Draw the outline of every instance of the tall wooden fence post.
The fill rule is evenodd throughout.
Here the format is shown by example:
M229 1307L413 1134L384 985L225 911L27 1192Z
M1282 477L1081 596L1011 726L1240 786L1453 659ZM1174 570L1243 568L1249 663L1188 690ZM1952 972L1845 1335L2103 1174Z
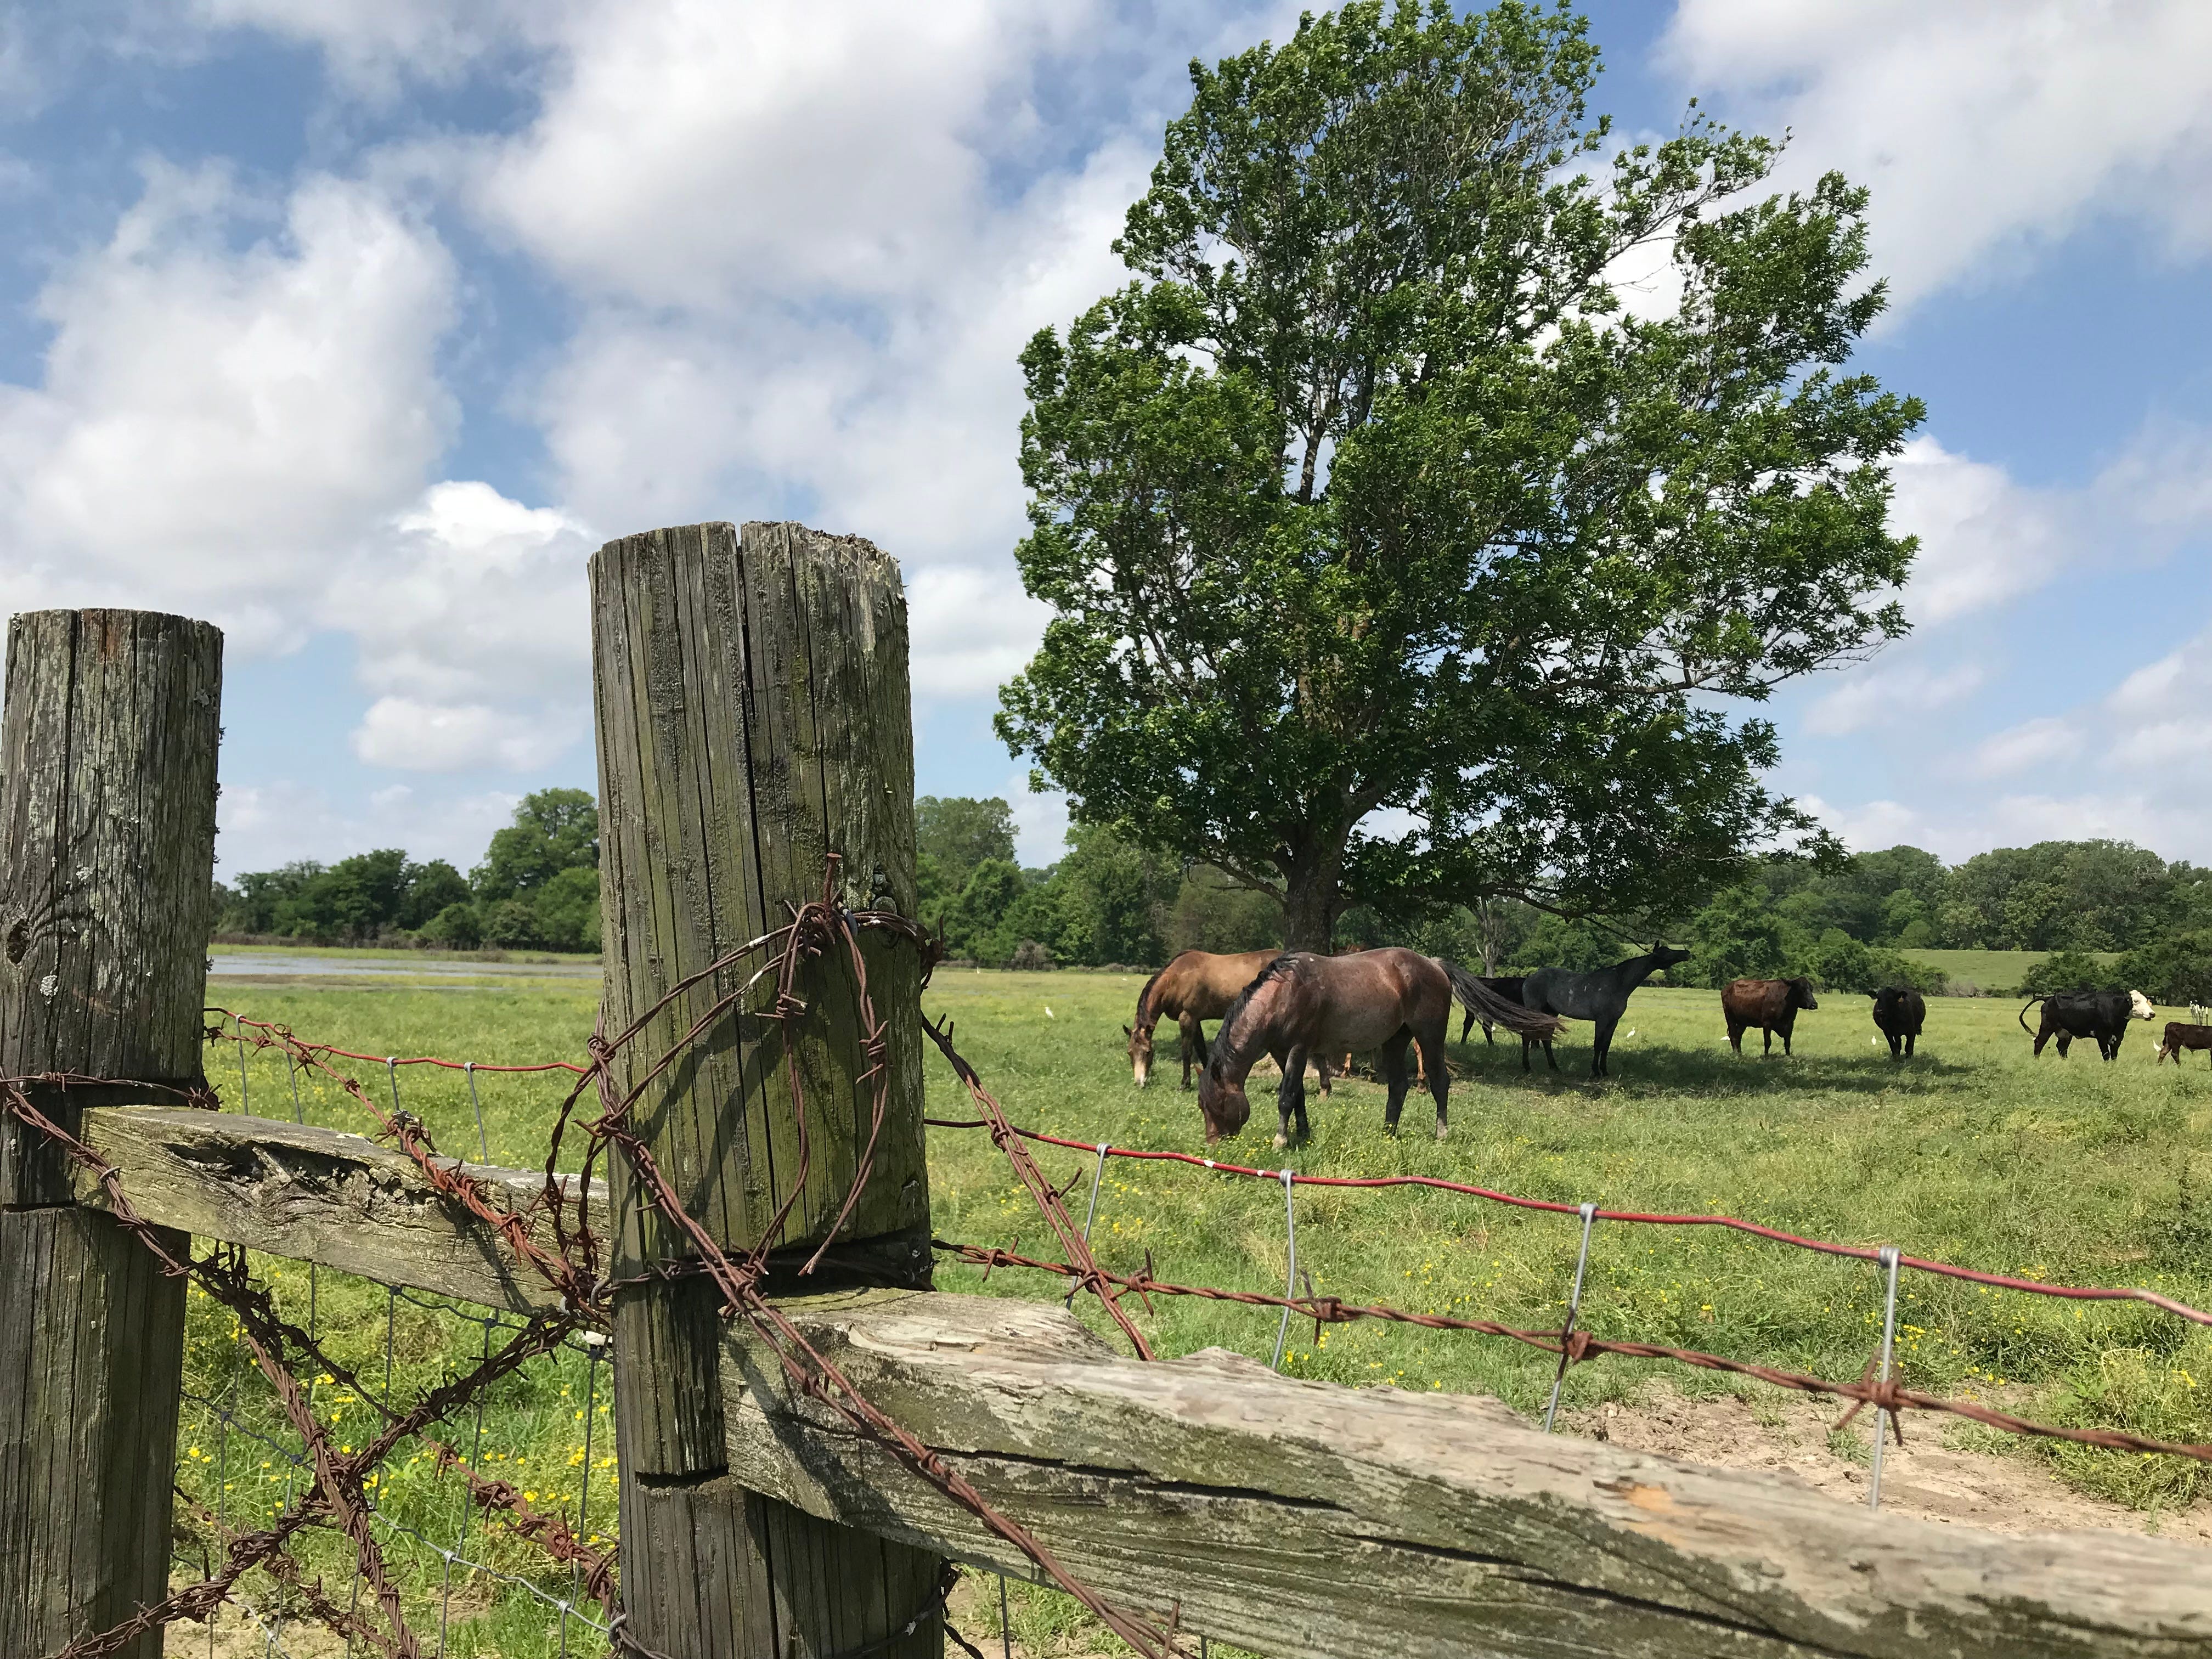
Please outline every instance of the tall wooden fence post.
M905 604L896 564L870 544L790 525L716 523L658 531L608 543L592 561L607 1028L617 1032L678 981L787 919L787 908L820 896L827 854L840 854L844 902L913 909L916 898ZM887 1641L930 1605L939 1558L815 1518L728 1479L716 1301L707 1279L695 1277L618 1294L615 1321L624 1595L633 1633L648 1647L682 1659L826 1659L866 1647L889 1659L941 1654L940 1620L927 1617L905 1638ZM812 1245L830 1229L854 1178L871 1101L847 964L825 957L801 975L805 1036L787 1054L776 1023L754 1015L726 1018L652 1086L637 1107L637 1124L688 1207L722 1246L751 1249L795 1183L799 1198L776 1247ZM866 1194L843 1230L838 1262L882 1280L926 1285L929 1264L916 961L909 946L867 943L872 998L889 1027L891 1103ZM711 977L671 1006L616 1066L622 1089L758 963ZM616 1170L617 1275L683 1254ZM810 1154L802 1182L788 1066L805 1084Z
M97 610L17 614L9 627L0 734L0 1075L61 1073L188 1086L199 1083L204 955L210 928L222 639L214 626L159 613ZM121 1620L167 1592L185 1291L105 1214L74 1205L68 1167L46 1143L12 1121L0 1126L0 1655L41 1656ZM162 1101L159 1091L37 1086L31 1092L44 1111L72 1130L86 1105ZM126 1659L155 1659L163 1640L157 1629L120 1650Z

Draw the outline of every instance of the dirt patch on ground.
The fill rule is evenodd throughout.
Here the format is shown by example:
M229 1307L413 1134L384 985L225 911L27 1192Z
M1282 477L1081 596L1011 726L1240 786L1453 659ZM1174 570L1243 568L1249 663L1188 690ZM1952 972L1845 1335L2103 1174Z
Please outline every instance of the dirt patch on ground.
M1864 1413L1848 1429L1849 1446L1831 1446L1831 1428L1842 1413L1837 1406L1778 1392L1747 1400L1729 1396L1688 1399L1662 1385L1655 1385L1639 1402L1561 1414L1561 1427L1632 1449L1727 1468L1789 1471L1837 1500L1863 1504L1869 1497ZM2212 1504L2151 1515L2076 1492L2036 1462L1947 1444L1958 1430L1908 1413L1902 1448L1893 1438L1884 1450L1883 1511L2007 1533L2027 1534L2092 1528L2128 1532L2212 1546Z

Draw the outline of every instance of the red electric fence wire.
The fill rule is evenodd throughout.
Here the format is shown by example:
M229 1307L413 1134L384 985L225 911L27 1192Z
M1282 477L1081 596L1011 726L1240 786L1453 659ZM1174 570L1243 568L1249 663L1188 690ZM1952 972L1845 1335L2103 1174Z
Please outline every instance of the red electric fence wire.
M792 1040L806 1010L793 978L800 963L828 953L841 961L856 994L872 1122L843 1212L848 1214L866 1182L890 1098L887 1041L869 991L860 932L876 929L915 946L927 978L935 942L914 922L888 912L849 911L836 901L834 857L820 897L791 911L791 919L672 987L624 1032L589 1039L590 1063L480 1064L432 1056L375 1056L303 1041L284 1026L222 1011L208 1037L283 1053L292 1065L331 1077L408 1155L434 1188L490 1227L512 1255L561 1291L562 1311L538 1316L474 1371L432 1389L404 1410L386 1408L383 1430L357 1453L332 1449L283 1356L289 1350L350 1379L250 1280L242 1251L179 1258L130 1206L118 1170L33 1105L28 1085L65 1087L101 1080L71 1077L0 1079L0 1110L45 1135L95 1175L114 1217L156 1255L166 1272L189 1275L238 1316L247 1346L301 1439L313 1487L267 1528L245 1534L214 1522L227 1554L220 1568L117 1627L73 1642L64 1659L94 1659L163 1622L206 1616L252 1566L269 1571L340 1634L400 1656L421 1653L372 1528L366 1474L403 1439L419 1433L582 1323L605 1324L612 1283L598 1276L599 1248L586 1212L591 1168L603 1149L622 1153L646 1200L662 1210L694 1254L653 1274L705 1273L718 1285L726 1317L745 1321L799 1390L825 1405L1036 1562L1130 1645L1158 1659L1180 1651L1172 1619L1161 1628L1107 1602L1069 1574L1037 1538L992 1507L946 1460L882 1412L763 1294L768 1246L729 1253L687 1212L628 1118L653 1081L766 979L774 981L773 1017ZM2031 1422L1972 1401L1931 1396L1881 1376L1840 1383L1704 1352L1345 1302L1328 1297L1231 1291L1165 1280L1102 1268L1024 1142L1137 1161L1180 1164L1243 1178L1337 1188L1427 1188L1539 1212L1577 1215L1582 1207L1427 1176L1330 1176L1255 1168L1181 1152L1101 1146L1017 1127L951 1042L950 1024L923 1024L983 1115L978 1120L925 1120L934 1127L988 1130L1060 1245L1059 1261L940 1241L937 1246L980 1267L1033 1269L1092 1292L1144 1359L1152 1353L1122 1298L1182 1296L1281 1310L1322 1323L1373 1320L1504 1338L1560 1355L1564 1365L1604 1355L1666 1360L1876 1407L1895 1422L1904 1409L1944 1413L2023 1435L2212 1462L2212 1447ZM575 1079L550 1137L544 1188L523 1207L434 1147L420 1121L398 1107L396 1071L402 1066L509 1074L563 1073ZM586 1548L562 1521L536 1511L513 1486L466 1472L471 1502L571 1570L608 1610L610 1636L626 1654L647 1655L625 1629L610 1556ZM345 1535L384 1620L385 1630L302 1583L288 1542L310 1524ZM675 1042L617 1091L611 1065L678 996L757 955L763 960L732 989L719 991ZM2136 1300L2210 1326L2212 1315L2142 1288L2066 1286L1905 1255L1902 1266L1990 1286L2074 1300ZM1829 1255L1877 1261L1877 1249L1814 1239L1728 1215L1595 1211L1596 1218L1635 1224L1717 1227ZM556 1174L562 1139L587 1091L597 1094L599 1114L577 1123L586 1141L581 1180ZM762 1237L773 1241L805 1179L807 1102L795 1067L789 1079L801 1166L785 1205ZM391 1111L333 1060L385 1066L395 1081ZM538 1243L530 1224L540 1206L551 1217L555 1249ZM941 1613L943 1589L900 1633ZM432 1443L442 1466L455 1455Z
M2142 1302L2197 1323L2212 1326L2212 1314L2143 1288L2069 1286L1978 1270L1900 1253L1899 1265L1930 1273L2001 1288L2067 1299ZM1815 1253L1873 1261L1880 1259L1880 1247L1848 1244L1801 1236L1761 1224L1727 1215L1614 1211L1600 1208L1594 1212L1597 1220L1664 1226L1714 1227L1741 1232ZM1532 1198L1439 1177L1409 1175L1379 1176L1330 1176L1291 1172L1299 1187L1367 1189L1411 1187L1445 1191L1525 1209L1579 1217L1579 1205ZM1103 1149L1107 1158L1182 1164L1235 1176L1279 1182L1284 1171L1245 1166L1170 1150L1128 1149L1108 1145ZM1074 1140L1018 1127L1012 1133L1026 1139L1094 1155L1101 1150L1098 1143ZM925 1119L929 1127L967 1130L990 1127L978 1120Z

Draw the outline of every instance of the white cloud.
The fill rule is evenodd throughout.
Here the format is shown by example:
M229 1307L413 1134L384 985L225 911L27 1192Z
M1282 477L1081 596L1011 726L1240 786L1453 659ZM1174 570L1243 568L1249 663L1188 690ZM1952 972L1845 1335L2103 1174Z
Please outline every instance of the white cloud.
M1902 843L1925 845L1929 827L1917 811L1895 800L1879 799L1851 808L1827 802L1817 795L1800 795L1798 805L1835 832L1852 851L1878 850Z
M479 860L492 832L509 822L519 795L495 791L425 799L404 784L374 791L363 799L341 803L319 787L279 782L260 787L226 787L218 800L217 878L232 880L240 872L272 868L295 859L310 856L323 862L382 847L402 847L418 861L443 859L465 871Z
M38 301L54 333L40 386L0 386L0 532L16 551L0 582L5 608L106 604L184 611L223 625L233 656L286 651L320 629L352 635L362 688L380 697L353 738L356 754L374 764L415 769L537 766L588 732L588 627L583 586L590 533L568 515L514 503L481 483L425 484L451 436L457 412L437 374L434 354L453 312L455 273L438 238L376 186L313 174L284 200L257 199L222 170L155 167L107 240L57 275Z
M2016 599L2068 572L2151 564L2212 532L2212 431L2177 423L2155 422L2146 427L2087 484L2069 489L2021 484L2004 469L1947 449L1931 436L1910 441L1895 465L1892 527L1920 537L1922 547L1904 599L1915 622L1936 624Z
M2128 675L2106 696L2063 715L2037 718L1988 738L1976 751L1976 771L1990 776L2014 775L2060 759L2072 759L2101 772L2145 774L2153 794L2188 793L2198 784L2212 785L2212 629ZM2198 804L2212 811L2212 797Z
M528 508L478 482L445 482L429 489L416 505L391 520L333 573L320 614L325 625L354 634L359 644L357 678L379 697L352 735L356 755L372 764L410 769L527 769L544 764L590 734L590 643L585 562L595 542L586 527L556 510Z
M1948 451L1932 437L1911 440L1894 466L1893 528L1921 537L1922 545L1908 590L1907 606L1917 621L1938 622L2004 601L2044 585L2074 552L2067 535L2067 504L2063 498L2017 483L2004 469Z
M2039 786L1996 797L1951 787L1941 768L1932 775L1925 804L1912 806L1887 799L1850 807L1806 796L1802 803L1861 850L1909 840L1953 860L1990 848L2054 838L2115 837L2152 848L2166 857L2212 860L2212 628L2131 673L2106 695L2059 714L2039 716L1996 733L1976 746L1959 772L1962 779L2010 779Z
M0 530L15 551L4 593L9 605L118 604L185 611L223 623L237 649L277 649L292 641L330 563L354 544L367 525L407 505L448 439L457 412L434 373L433 349L451 314L454 275L438 239L375 190L323 175L310 176L282 204L255 200L218 168L184 171L157 166L107 241L60 273L40 297L38 312L54 331L40 386L0 386Z
M1833 830L1855 851L1876 850L1899 844L1915 845L1953 864L1996 847L2017 847L2051 839L2118 838L2150 848L2166 858L2212 859L2212 834L2203 812L2146 792L2019 793L1967 803L1915 806L1885 798L1855 806L1838 805L1814 796L1800 796L1799 804Z
M1045 867L1055 862L1064 854L1070 820L1067 796L1057 791L1034 793L1029 788L1027 773L1015 773L1008 778L1004 793L1014 819L1018 862L1026 867Z
M471 0L459 7L447 0L193 0L190 21L204 29L252 28L289 41L321 46L334 77L351 92L380 100L391 99L408 79L449 84L484 56L561 15L561 0Z
M2037 253L2102 216L2117 215L2145 223L2160 243L2202 248L2212 227L2203 204L2212 174L2212 9L2199 0L1952 0L1936 6L1915 0L1681 0L1659 55L1689 90L1720 94L1723 108L1758 130L1793 134L1783 177L1798 186L1833 167L1873 191L1873 260L1903 307L1942 288L2008 278Z
M1228 21L1147 15L1139 24L1096 5L862 5L841 10L657 0L650 4L580 8L561 28L557 72L536 119L511 139L468 149L463 193L489 231L534 257L580 298L580 323L522 407L544 431L563 502L611 533L701 519L790 516L872 539L902 561L915 604L916 686L925 695L957 695L995 685L1033 649L1040 613L1019 596L1007 555L1025 530L1015 447L1023 397L1016 355L1036 328L1062 324L1127 276L1109 249L1127 203L1142 191L1167 105L1182 101L1180 64ZM1124 123L1073 112L1085 100L1130 110Z
M1994 734L1977 746L1972 763L1974 774L1985 777L2004 776L2029 771L2037 766L2063 758L2074 750L2080 739L2071 721L2053 717L2039 717Z
M988 693L1024 666L1039 642L1049 608L1027 597L1011 574L962 566L921 568L907 583L914 690L917 696L956 697Z
M1984 684L1987 677L1978 664L1963 663L1944 671L1916 665L1856 673L1813 704L1804 717L1803 730L1820 735L1843 735L1893 721L1912 721L1972 694Z
M844 296L908 294L964 253L993 155L1007 154L1040 124L1028 101L1029 72L1040 56L1095 24L1091 5L1001 5L992 0L945 0L924 7L870 0L834 8L721 4L714 0L627 0L578 10L563 33L562 68L532 128L495 153L480 182L480 202L489 218L582 290L699 310L764 290L818 306Z
M545 724L522 714L477 703L434 703L401 696L385 696L372 704L351 738L355 752L366 763L387 767L449 772L489 768L520 770L542 766L557 757L575 734L547 730Z

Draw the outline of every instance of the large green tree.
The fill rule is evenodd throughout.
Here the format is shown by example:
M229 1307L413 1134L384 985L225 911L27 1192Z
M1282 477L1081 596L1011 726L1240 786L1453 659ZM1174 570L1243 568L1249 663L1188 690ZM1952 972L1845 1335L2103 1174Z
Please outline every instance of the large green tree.
M1002 692L1000 734L1071 797L1076 816L1279 895L1290 945L1324 950L1346 904L1518 896L1559 910L1679 913L1740 873L1749 848L1810 825L1759 780L1778 755L1772 727L1720 706L1868 649L1905 626L1884 591L1905 579L1913 545L1888 533L1889 461L1923 411L1842 366L1884 301L1865 282L1864 194L1832 175L1807 194L1751 201L1777 148L1692 115L1678 137L1574 171L1609 143L1584 107L1599 63L1581 18L1512 3L1462 17L1445 6L1358 4L1302 21L1292 40L1192 70L1194 94L1115 246L1135 279L1022 354L1030 399L1021 449L1032 530L1018 551L1027 590L1055 610L1037 656ZM1681 297L1656 317L1625 313L1612 285L1619 260L1668 248Z
M599 823L595 798L587 791L567 787L551 787L526 794L515 808L511 823L493 833L483 861L471 874L477 899L488 904L532 893L564 869L596 869L599 862Z

